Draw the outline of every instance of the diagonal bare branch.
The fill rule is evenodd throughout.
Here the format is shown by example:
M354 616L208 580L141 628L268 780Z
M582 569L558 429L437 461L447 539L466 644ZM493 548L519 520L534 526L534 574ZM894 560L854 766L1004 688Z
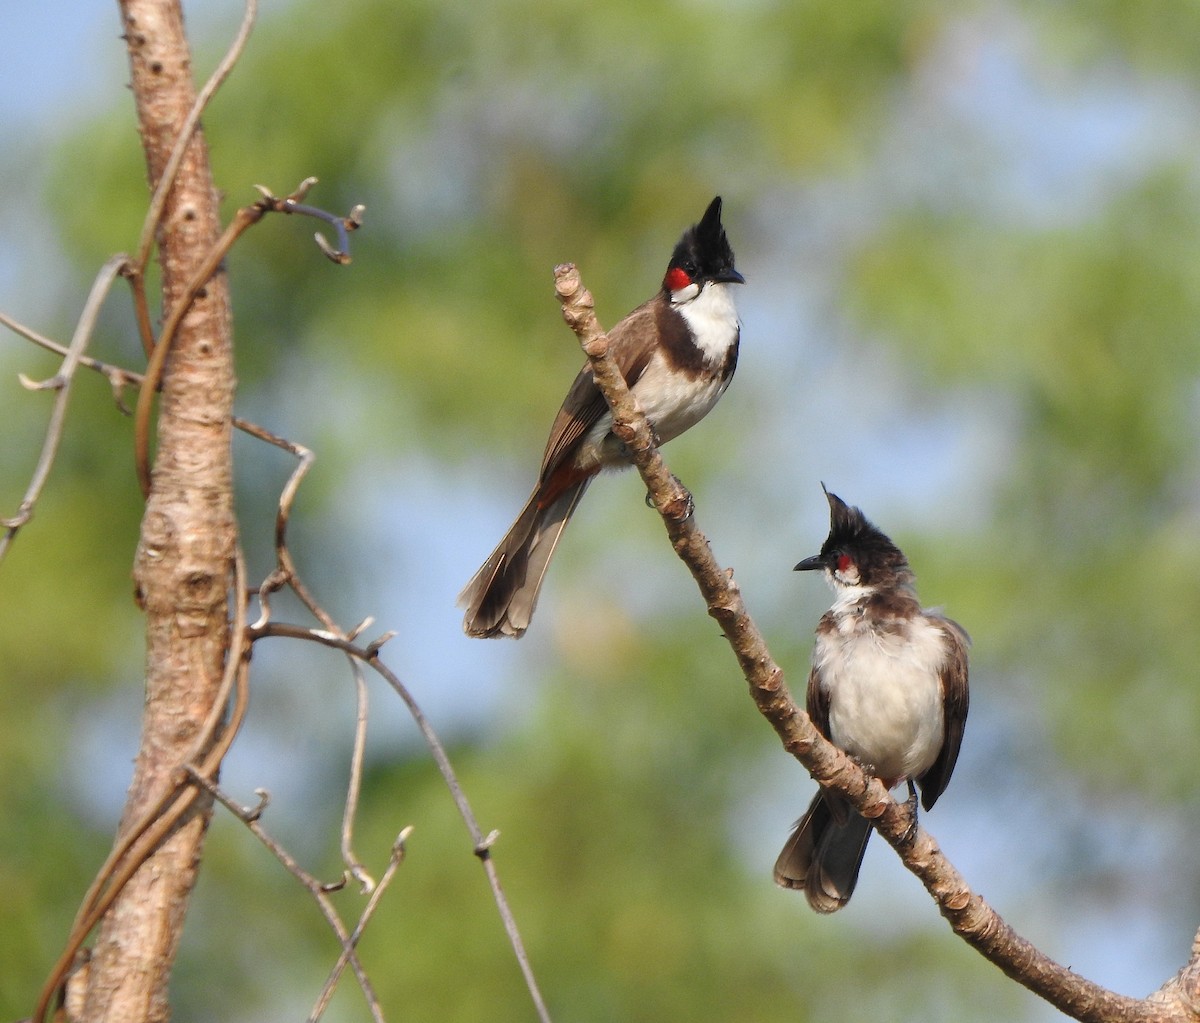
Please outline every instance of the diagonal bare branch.
M790 697L781 668L774 661L759 630L747 612L731 571L723 569L712 554L710 543L694 521L692 496L669 472L655 444L651 428L608 352L608 342L594 314L594 302L573 264L555 267L555 286L564 316L589 360L597 383L613 413L613 432L624 443L663 520L674 549L695 578L710 614L720 625L740 665L758 709L774 727L785 748L806 767L817 782L846 796L896 850L905 866L921 880L956 933L1009 976L1072 1017L1086 1023L1182 1020L1193 1022L1198 1018L1194 1001L1190 1011L1165 1013L1162 1000L1139 1000L1117 994L1062 967L1020 936L969 886L922 827L909 834L909 819L878 780L869 776L847 756L827 741Z
M52 470L61 440L75 371L84 359L84 351L90 342L100 310L115 280L127 262L125 255L114 255L105 262L95 279L74 332L70 346L63 353L63 362L57 373L46 381L25 385L35 389L53 389L56 394L41 454L27 490L15 515L0 520L4 532L0 537L0 560L4 557L18 532L31 518L36 504ZM4 325L28 337L26 331L7 317L3 317Z

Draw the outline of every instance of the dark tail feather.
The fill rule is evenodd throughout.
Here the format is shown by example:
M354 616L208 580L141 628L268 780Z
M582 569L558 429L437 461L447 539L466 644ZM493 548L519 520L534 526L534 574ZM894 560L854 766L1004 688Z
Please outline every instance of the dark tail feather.
M774 879L782 887L804 891L811 908L820 913L833 913L847 904L854 890L872 825L846 803L835 796L821 792L814 799L807 812L797 823L775 864Z
M549 563L565 527L591 479L591 476L570 487L545 508L538 508L538 490L533 494L500 544L459 595L457 605L465 608L464 631L471 637L489 638L500 636L520 637L528 628Z

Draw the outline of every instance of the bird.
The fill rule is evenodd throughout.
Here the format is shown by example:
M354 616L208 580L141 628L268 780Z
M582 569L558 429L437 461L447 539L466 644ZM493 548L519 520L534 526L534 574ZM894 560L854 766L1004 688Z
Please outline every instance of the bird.
M817 625L807 690L807 713L819 731L891 789L906 782L910 793L908 806L915 829L917 808L915 783L920 786L922 806L928 811L947 787L959 753L968 711L968 633L937 609L922 609L914 587L915 577L903 552L856 508L825 489L830 511L831 529L819 552L795 565L795 571L823 571L836 597ZM854 890L872 826L840 795L822 788L793 829L774 866L774 879L781 887L803 891L812 910L830 914L846 906Z
M741 332L732 286L745 284L721 221L722 198L713 198L700 220L684 231L673 251L658 293L624 317L608 333L609 351L661 444L673 439L700 421L714 406L729 385L736 367ZM553 423L533 492L505 536L458 596L458 606L465 609L463 627L468 637L521 637L529 626L548 565L566 526L593 478L603 469L628 466L628 452L611 431L612 415L594 380L590 364L585 364L574 380Z

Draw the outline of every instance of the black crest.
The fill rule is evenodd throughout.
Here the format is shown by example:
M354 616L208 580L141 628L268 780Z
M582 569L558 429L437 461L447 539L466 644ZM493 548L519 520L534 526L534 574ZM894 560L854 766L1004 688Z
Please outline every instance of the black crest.
M841 498L824 488L830 510L830 531L818 555L800 564L806 567L833 570L840 554L849 555L855 562L862 585L897 584L911 583L913 576L904 554L888 537L868 520L859 508L847 505Z
M683 268L692 280L699 282L708 281L744 283L744 278L735 268L734 254L721 223L722 198L718 196L712 200L700 221L687 229L682 235L675 248L669 266Z

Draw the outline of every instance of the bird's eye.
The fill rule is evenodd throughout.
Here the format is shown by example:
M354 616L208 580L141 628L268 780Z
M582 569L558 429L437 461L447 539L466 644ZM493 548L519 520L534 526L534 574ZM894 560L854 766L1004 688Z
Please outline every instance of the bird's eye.
M845 574L853 568L853 561L851 557L844 553L838 554L836 565L838 574Z

